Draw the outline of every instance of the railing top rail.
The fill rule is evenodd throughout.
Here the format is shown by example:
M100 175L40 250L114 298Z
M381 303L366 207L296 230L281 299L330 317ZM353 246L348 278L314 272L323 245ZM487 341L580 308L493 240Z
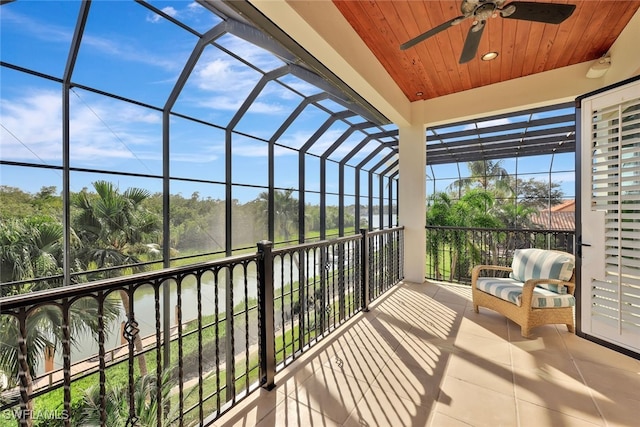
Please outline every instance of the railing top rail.
M272 251L273 255L280 255L297 251L302 250L319 247L336 244L337 243L344 243L361 239L362 235L360 234L356 234L354 235L322 240L314 242L307 243L275 249ZM371 236L388 233L404 229L404 226L400 226L396 227L383 229L368 232L368 235Z
M195 271L240 264L249 261L257 259L258 255L254 253L235 256L177 267L173 267L151 272L145 272L113 278L102 279L91 282L9 296L0 298L0 313L27 305L32 305L49 301L75 297L80 295L120 288L141 282L160 281L172 278L178 275Z
M360 234L350 236L346 236L333 239L327 239L314 242L307 243L275 249L271 252L274 256L281 255L302 250L309 249L331 245L338 243L343 243L347 242L362 239Z
M369 237L370 236L374 236L379 234L383 234L400 230L404 230L404 226L395 226L397 227L381 229L368 232Z

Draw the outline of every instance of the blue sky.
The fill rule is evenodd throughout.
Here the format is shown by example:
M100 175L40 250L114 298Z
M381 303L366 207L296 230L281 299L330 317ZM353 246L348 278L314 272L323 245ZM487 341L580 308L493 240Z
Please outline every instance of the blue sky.
M198 38L134 1L93 1L72 79L73 82L158 108L164 106ZM71 117L71 163L72 167L154 175L162 175L162 112L117 100L75 86L70 93ZM0 90L1 104L0 153L3 160L58 166L62 164L61 84L2 67ZM231 34L225 34L215 43L249 61L250 67L217 47L207 46L172 110L223 127L228 124L262 75L257 69L268 72L285 64L277 57ZM3 61L57 78L62 78L79 10L79 1L20 1L0 7L1 55ZM303 98L319 92L317 88L290 74L267 85L234 129L249 136L235 136L233 140L233 183L263 186L267 183L267 145L261 140L268 140ZM224 181L224 130L174 116L171 120L171 175L188 179ZM329 115L317 107L308 107L278 141L283 147L276 147L276 186L282 188L297 187L298 156L296 151L285 147L300 148ZM193 1L149 1L154 6L199 32L206 32L221 20ZM62 177L60 171L4 166L0 169L2 185L16 186L32 192L50 184L62 189ZM161 183L154 179L76 172L71 174L71 191L78 191L97 178L119 182L120 187L142 186L152 191L161 191ZM196 190L204 197L224 198L224 187L174 182L171 191L188 197ZM320 155L348 128L346 123L335 123L309 151ZM319 191L319 161L312 159L307 162L307 189ZM363 134L355 131L330 158L339 160L363 138ZM338 167L329 162L327 192L338 192ZM233 197L245 201L256 197L261 190L238 188ZM438 178L457 177L458 165L436 168ZM518 164L518 174L534 168L538 173L545 162L527 161ZM372 142L349 162L356 165L378 145ZM573 170L572 161L554 162L554 170ZM345 109L331 101L321 101L330 112ZM346 177L347 193L354 184L354 173L350 169ZM571 188L573 175L559 175L566 186ZM364 167L375 165L386 153L382 153ZM359 123L363 118L353 118L350 123ZM299 93L287 89L279 82L287 85Z

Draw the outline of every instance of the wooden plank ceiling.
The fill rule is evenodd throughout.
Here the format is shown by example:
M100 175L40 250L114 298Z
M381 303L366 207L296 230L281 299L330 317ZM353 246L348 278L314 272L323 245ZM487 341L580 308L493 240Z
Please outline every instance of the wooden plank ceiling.
M566 20L557 25L496 17L488 20L481 40L476 58L464 64L459 64L459 59L472 19L468 19L404 51L398 46L428 30L461 15L461 0L371 0L365 1L333 0L337 7L386 69L410 101L433 98L600 58L607 53L613 43L640 6L640 0L623 1L613 0L546 0L537 2L576 4L575 12ZM498 57L491 61L480 61L480 55L491 51L498 52Z

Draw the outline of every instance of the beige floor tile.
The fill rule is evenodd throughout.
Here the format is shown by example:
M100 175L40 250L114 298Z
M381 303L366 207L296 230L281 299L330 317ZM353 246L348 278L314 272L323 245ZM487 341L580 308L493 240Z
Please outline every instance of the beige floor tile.
M228 427L255 426L261 420L274 410L279 402L284 400L284 396L274 391L268 391L264 389L259 389L239 403L217 421L214 424L215 427Z
M505 365L511 365L511 354L510 343L503 341L497 341L493 339L481 337L473 334L469 334L461 332L456 335L454 343L456 348L469 354L489 360L493 360L495 363Z
M510 396L514 395L513 375L510 367L496 362L472 355L459 354L455 354L450 357L446 372L446 375L503 394Z
M593 427L606 425L602 421L594 423L578 418L573 417L562 412L557 411L525 401L519 400L517 402L518 407L519 425L521 427L561 426L564 427Z
M458 330L459 333L468 333L491 339L508 341L509 337L508 333L507 320L504 316L492 311L485 310L480 313L475 313L472 307L468 307L465 311Z
M296 364L300 361L293 362L295 364L284 369L284 375L276 375L275 382L276 386L274 390L278 393L284 395L282 396L288 395L299 388L309 377L313 375L316 370L320 370L324 367L319 364L319 360L313 359L306 363Z
M441 393L436 404L435 411L471 425L478 427L495 427L499 426L512 427L517 425L516 409L514 398L452 377L448 375L444 381Z
M337 427L342 425L332 420L328 415L312 409L294 399L287 399L282 402L272 411L263 418L260 422L255 425L257 427L272 427L276 426L297 427L319 426L328 427Z
M423 312L412 316L408 322L412 327L410 333L415 335L418 330L424 334L430 334L436 337L445 339L455 336L460 324L461 318L456 309L449 307L442 303L438 302L430 302L422 306Z
M353 345L349 347L344 347L342 352L337 353L323 366L336 371L351 376L363 381L370 381L375 378L391 357L393 353L391 351L380 353L370 346L357 345Z
M288 394L288 398L295 399L302 404L322 413L339 423L343 423L360 400L370 387L368 383L329 368L324 367L316 371L305 381L297 388Z
M412 401L401 397L392 393L385 393L385 391L380 389L370 389L358 403L344 424L345 427L359 427L363 426L376 427L427 427L430 413L430 407L423 408Z
M458 304L465 305L472 301L471 294L471 288L466 286L441 286L438 291L433 297L434 300L444 302L450 302Z
M433 306L439 306L449 308L450 312L454 313L458 316L461 316L468 307L471 306L471 302L467 301L463 298L455 296L442 297L442 299L437 299L437 294L433 298L434 303L429 303Z
M633 372L600 363L595 363L590 361L576 360L577 365L584 378L585 383L596 393L615 401L619 398L627 398L635 401L635 405L640 408L640 370L637 372Z
M343 334L339 339L336 348L339 349L339 353L343 353L349 349L364 349L361 351L374 352L384 357L389 357L400 343L398 337L393 336L391 332L386 330L377 320L377 328L370 324L362 321L353 325L347 333Z
M363 331L367 335L376 335L382 340L394 351L409 332L409 329L406 324L397 324L396 319L386 315L381 315L379 316L372 316L363 318L361 322Z
M464 427L473 426L473 424L470 424L449 416L439 412L434 412L431 417L430 427Z
M416 403L421 406L430 406L439 393L444 371L444 365L433 370L429 370L409 364L404 363L401 359L392 358L371 383L371 386L389 393L396 394L402 398L408 399Z
M396 350L392 357L400 360L406 364L421 368L430 373L435 371L437 367L447 363L449 356L452 352L458 351L453 345L452 340L442 340L438 339L428 340L414 338L405 340Z
M576 366L571 355L563 346L559 348L557 345L549 345L549 340L542 338L538 338L525 342L512 343L512 358L514 370L526 370L535 372L542 376L549 376L568 381L573 380L582 381L582 377Z
M577 336L570 334L563 337L567 347L575 359L594 362L615 367L619 369L627 370L635 373L640 372L640 360L635 359Z
M515 372L516 395L517 399L531 403L593 423L599 423L602 417L594 403L590 391L582 382L573 380L566 381L551 377L538 375L534 372L521 370Z
M418 283L406 282L401 285L402 288L410 289L421 293L427 296L432 296L439 291L439 286L428 281L422 283Z
M601 412L609 427L637 427L640 423L640 404L638 400L630 397L639 395L638 391L632 395L626 396L600 396L596 397L596 402Z

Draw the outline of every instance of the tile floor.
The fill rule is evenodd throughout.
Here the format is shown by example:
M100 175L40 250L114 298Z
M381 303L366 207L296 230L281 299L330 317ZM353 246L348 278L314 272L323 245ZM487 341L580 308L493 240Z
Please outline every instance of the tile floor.
M437 426L523 426L581 426L640 426L640 361L620 354L570 334L563 325L541 327L533 330L531 339L522 339L519 327L498 314L482 308L479 315L473 312L469 287L464 286L402 283L371 305L370 311L356 316L276 376L276 387L271 391L259 389L214 423L215 426Z

